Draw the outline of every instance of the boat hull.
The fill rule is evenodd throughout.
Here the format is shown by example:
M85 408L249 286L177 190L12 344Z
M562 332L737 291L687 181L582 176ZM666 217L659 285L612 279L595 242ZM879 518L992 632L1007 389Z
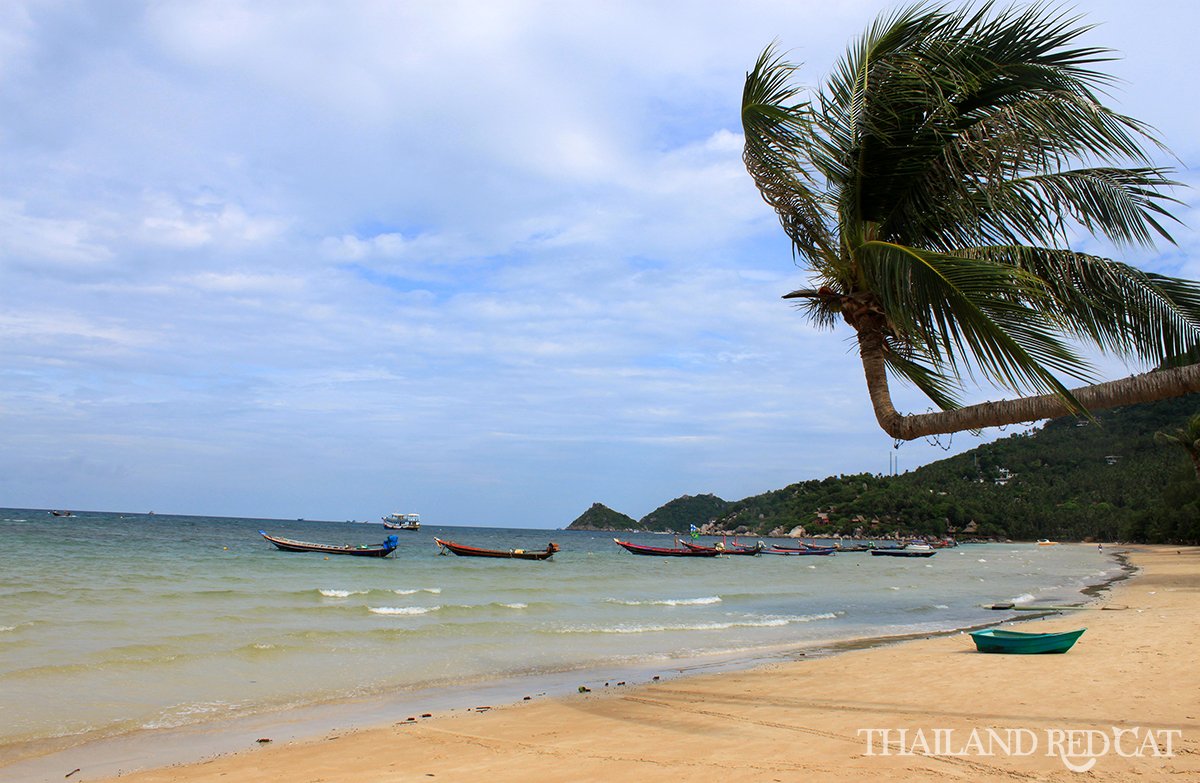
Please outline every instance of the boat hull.
M747 547L738 545L716 546L710 547L685 541L681 541L685 548L695 551L715 551L719 554L753 556L757 555L762 551L762 547L758 546Z
M270 535L260 529L259 534L281 551L292 552L307 552L381 558L389 556L398 547L398 541L393 534L383 544L354 546L348 545L331 545L299 541Z
M560 548L555 544L551 542L545 550L525 550L521 549L499 550L484 549L435 538L436 542L443 552L448 551L458 556L506 559L539 560L546 560L552 557Z
M678 548L668 548L637 545L614 538L614 542L634 555L653 556L686 557L714 557L722 553L715 549L707 549L693 550L686 547Z
M1028 633L995 629L988 629L970 632L979 652L1009 654L1059 654L1067 652L1084 632L1086 628L1067 632L1055 633Z
M937 553L936 550L887 549L873 549L870 554L874 556L907 557L914 558L919 558L932 557Z
M782 545L772 544L771 550L779 553L795 555L829 555L834 554L837 550L833 547L823 547L804 545L803 544L798 547L790 547Z

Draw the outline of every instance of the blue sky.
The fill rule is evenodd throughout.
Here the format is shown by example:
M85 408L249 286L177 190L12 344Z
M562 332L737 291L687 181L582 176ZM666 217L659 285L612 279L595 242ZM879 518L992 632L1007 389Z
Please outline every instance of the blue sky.
M817 333L779 296L806 283L775 220L742 167L738 107L743 76L764 46L777 39L815 85L886 2L236 2L10 2L0 14L0 505L318 519L374 519L392 511L417 511L430 523L562 527L596 501L638 518L685 492L737 499L810 478L860 471L887 472L892 442L874 423L848 327ZM1074 8L1099 27L1085 39L1123 55L1106 69L1125 81L1110 103L1153 125L1175 154L1180 178L1195 188L1200 139L1193 77L1199 12L1191 3L1080 2ZM1121 255L1155 271L1200 279L1196 190L1181 191L1179 246ZM908 470L1006 433L901 445L899 469ZM903 410L925 410L929 403L901 389Z

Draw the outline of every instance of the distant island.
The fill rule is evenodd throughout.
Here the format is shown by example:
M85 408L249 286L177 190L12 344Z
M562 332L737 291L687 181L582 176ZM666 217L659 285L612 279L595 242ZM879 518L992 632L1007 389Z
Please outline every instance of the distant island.
M1097 412L1094 419L1058 418L1029 433L1013 435L897 476L864 473L804 481L737 501L727 501L711 494L685 495L668 502L638 520L596 502L566 528L570 530L687 533L693 524L707 534L888 537L911 535L949 535L964 539L1036 539L1200 543L1200 484L1184 449L1155 441L1155 432L1179 430L1200 408L1200 393L1179 398Z

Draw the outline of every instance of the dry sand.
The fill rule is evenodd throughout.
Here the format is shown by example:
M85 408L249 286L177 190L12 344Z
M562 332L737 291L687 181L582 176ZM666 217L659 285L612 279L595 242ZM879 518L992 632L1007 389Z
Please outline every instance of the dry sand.
M1067 655L1014 656L977 654L967 635L935 637L740 672L703 675L643 685L605 688L566 698L534 700L481 712L463 711L402 724L333 734L309 741L264 744L203 762L128 774L114 779L126 783L256 783L262 781L361 783L428 780L505 782L574 781L1024 781L1200 780L1200 652L1195 637L1200 618L1200 548L1132 548L1132 562L1144 571L1090 608L1014 625L1023 631L1089 629ZM84 769L69 780L93 780Z

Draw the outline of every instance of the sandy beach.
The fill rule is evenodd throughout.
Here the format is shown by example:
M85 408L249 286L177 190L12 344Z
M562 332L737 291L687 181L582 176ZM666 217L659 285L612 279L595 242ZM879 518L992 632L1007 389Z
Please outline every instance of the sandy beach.
M921 639L741 671L621 686L593 683L591 693L453 712L375 728L335 732L308 741L259 743L247 736L247 750L191 764L128 773L114 779L125 783L271 781L368 783L417 780L562 781L777 781L1080 780L1200 780L1200 671L1194 634L1200 620L1200 548L1132 547L1129 556L1139 575L1115 585L1088 608L1015 624L1020 630L1051 631L1088 627L1080 642L1066 655L1014 656L979 654L964 634ZM81 768L69 780L97 780Z

